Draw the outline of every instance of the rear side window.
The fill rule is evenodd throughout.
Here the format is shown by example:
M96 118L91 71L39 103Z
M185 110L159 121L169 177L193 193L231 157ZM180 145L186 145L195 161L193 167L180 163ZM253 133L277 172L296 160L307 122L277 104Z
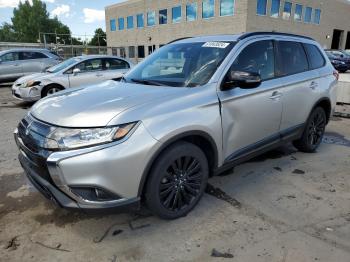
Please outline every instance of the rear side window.
M41 59L46 58L48 57L44 54L40 52L21 52L21 57L20 55L21 60L37 59Z
M126 61L118 59L114 59L110 58L111 59L105 59L105 66L106 70L111 70L126 69L130 68L129 64Z
M311 69L317 69L323 67L325 63L325 60L318 47L312 44L304 44L304 46L309 58L310 68Z
M12 52L5 54L2 56L1 57L1 61L4 62L9 62L19 60L19 53L17 52Z
M277 69L279 75L282 76L290 75L300 73L308 70L309 66L305 51L301 43L297 42L287 41L278 41L278 50L279 56L278 71Z
M265 40L263 41L259 41L251 44L244 48L242 52L238 56L233 63L231 67L231 70L248 72L259 73L262 80L267 80L275 77L274 49L273 42L269 40Z

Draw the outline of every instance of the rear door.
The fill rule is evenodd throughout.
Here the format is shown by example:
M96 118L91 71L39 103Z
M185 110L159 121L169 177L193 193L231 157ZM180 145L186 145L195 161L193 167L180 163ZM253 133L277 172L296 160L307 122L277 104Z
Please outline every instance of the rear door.
M0 57L1 60L0 65L0 79L15 79L20 77L23 76L22 68L19 59L19 53L17 52L8 52Z
M105 65L105 70L103 78L106 80L109 80L122 77L130 68L130 67L129 63L121 59L113 58L106 58L104 59Z
M41 72L45 69L45 65L48 58L46 55L40 52L36 51L22 51L24 52L20 52L20 58L23 71L23 74L26 75L34 73Z
M100 83L104 81L104 77L105 71L104 73L102 59L100 58L95 58L93 59L89 59L82 62L78 64L69 70L67 73L69 73L69 77L70 87L76 87L84 85L88 85ZM77 67L81 71L77 74L73 74L73 70Z
M303 43L294 41L278 41L276 42L278 53L277 71L282 82L282 86L281 91L283 95L282 98L283 105L282 118L280 129L282 136L288 137L294 135L303 129L303 125L307 120L309 114L314 103L313 99L317 96L318 88L320 84L319 75L317 70L310 70L310 66L307 57L306 51L303 45Z

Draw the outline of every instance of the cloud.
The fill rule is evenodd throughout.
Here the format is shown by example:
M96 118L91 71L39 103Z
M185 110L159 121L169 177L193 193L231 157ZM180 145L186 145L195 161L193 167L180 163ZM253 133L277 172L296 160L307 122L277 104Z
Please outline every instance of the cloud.
M24 0L0 0L0 8L13 8L18 6L19 2L25 3L24 2L26 1ZM56 1L54 0L41 0L44 2L53 3ZM29 0L29 2L32 6L32 0Z
M68 5L63 4L59 6L58 6L53 10L52 10L50 14L53 18L55 16L59 17L65 15L67 17L69 16L70 10L70 6Z
M84 23L93 23L99 21L104 21L105 17L105 11L103 10L99 10L87 8L85 8L83 9L84 17Z

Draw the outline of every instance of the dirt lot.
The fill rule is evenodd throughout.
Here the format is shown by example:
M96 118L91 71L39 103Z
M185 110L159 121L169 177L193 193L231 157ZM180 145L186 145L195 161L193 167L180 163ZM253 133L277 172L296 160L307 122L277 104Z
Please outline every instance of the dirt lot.
M175 261L282 261L300 262L305 261L349 261L350 253L350 119L334 118L329 124L324 142L316 154L306 154L298 152L290 145L271 152L235 168L234 172L210 179L210 185L198 207L186 217L173 221L165 221L149 215L144 211L137 214L91 215L70 212L57 208L39 194L27 181L17 159L17 150L12 135L13 130L30 105L19 103L10 98L10 87L1 87L0 93L0 261Z

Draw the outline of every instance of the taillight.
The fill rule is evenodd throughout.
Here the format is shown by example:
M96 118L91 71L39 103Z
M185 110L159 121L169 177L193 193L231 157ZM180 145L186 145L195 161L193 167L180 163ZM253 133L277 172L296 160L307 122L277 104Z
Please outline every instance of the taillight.
M335 70L334 69L333 74L337 81L339 80L339 72Z

